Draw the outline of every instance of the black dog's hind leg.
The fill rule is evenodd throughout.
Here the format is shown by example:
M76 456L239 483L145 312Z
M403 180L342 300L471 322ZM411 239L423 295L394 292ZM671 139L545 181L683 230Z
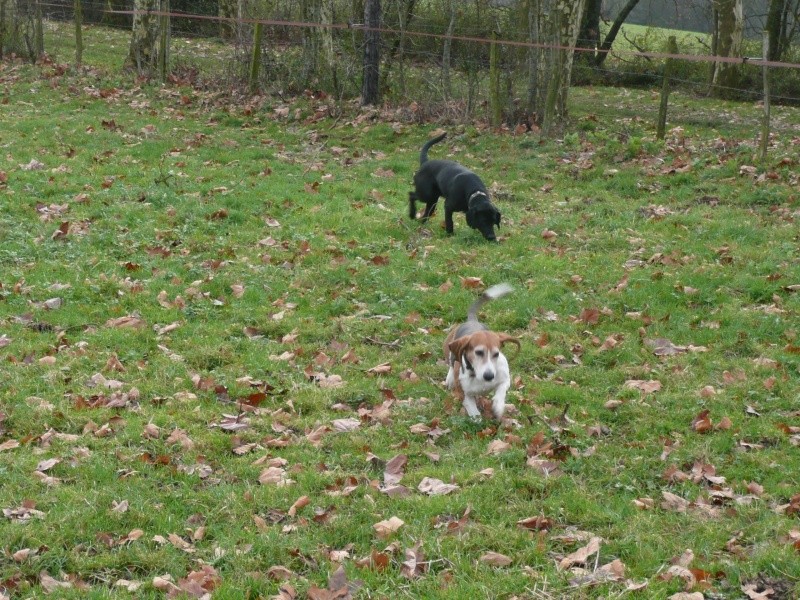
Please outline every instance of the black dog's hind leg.
M435 212L437 205L437 201L432 203L428 203L425 208L421 217L421 221L427 221Z

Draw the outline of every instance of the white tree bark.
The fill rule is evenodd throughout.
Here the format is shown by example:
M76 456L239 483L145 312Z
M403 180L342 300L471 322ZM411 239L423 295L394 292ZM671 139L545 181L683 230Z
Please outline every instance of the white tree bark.
M742 53L744 21L742 0L712 0L715 18L714 22L715 54L718 56L740 58ZM715 62L712 76L712 93L716 96L728 96L737 86L739 82L740 67L737 63L721 62Z

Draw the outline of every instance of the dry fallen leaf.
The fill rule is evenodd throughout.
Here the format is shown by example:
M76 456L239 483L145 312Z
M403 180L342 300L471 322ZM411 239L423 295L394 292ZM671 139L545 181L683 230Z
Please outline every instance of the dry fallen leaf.
M596 536L591 538L588 544L575 552L566 556L560 561L558 566L559 570L565 570L577 564L584 564L588 558L598 552L599 552L602 539Z
M499 454L508 450L511 448L511 444L505 441L498 439L494 439L489 445L487 450L487 454L492 455Z
M399 517L394 516L387 520L381 521L373 525L373 528L379 538L383 539L388 537L399 530L405 523Z
M418 484L418 490L423 493L431 496L440 495L445 495L459 489L459 486L454 484L447 484L440 480L434 478L426 477Z
M505 555L495 552L491 551L484 554L479 558L480 562L491 566L495 566L500 567L509 566L513 562L511 558Z

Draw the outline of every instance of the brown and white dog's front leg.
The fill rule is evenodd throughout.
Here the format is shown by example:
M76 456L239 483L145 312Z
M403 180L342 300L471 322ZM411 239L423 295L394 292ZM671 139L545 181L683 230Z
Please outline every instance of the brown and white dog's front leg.
M493 395L492 404L492 413L497 420L501 420L504 414L505 408L506 396L507 392L510 387L510 381L506 381L499 386Z
M478 420L481 419L480 411L477 406L477 398L466 393L465 392L464 399L462 405L470 418Z

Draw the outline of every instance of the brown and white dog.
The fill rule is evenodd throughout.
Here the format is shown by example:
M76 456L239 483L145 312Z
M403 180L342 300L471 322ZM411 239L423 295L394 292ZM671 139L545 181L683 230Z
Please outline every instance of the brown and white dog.
M501 351L504 344L510 342L520 348L519 340L507 334L493 332L478 320L477 313L487 301L505 296L512 291L511 286L504 283L490 287L469 307L467 321L451 330L444 343L444 353L449 369L445 384L459 396L463 393L463 405L468 415L473 418L480 418L480 412L477 406L477 398L492 393L492 412L495 418L501 419L504 413L506 395L511 383L508 361Z

